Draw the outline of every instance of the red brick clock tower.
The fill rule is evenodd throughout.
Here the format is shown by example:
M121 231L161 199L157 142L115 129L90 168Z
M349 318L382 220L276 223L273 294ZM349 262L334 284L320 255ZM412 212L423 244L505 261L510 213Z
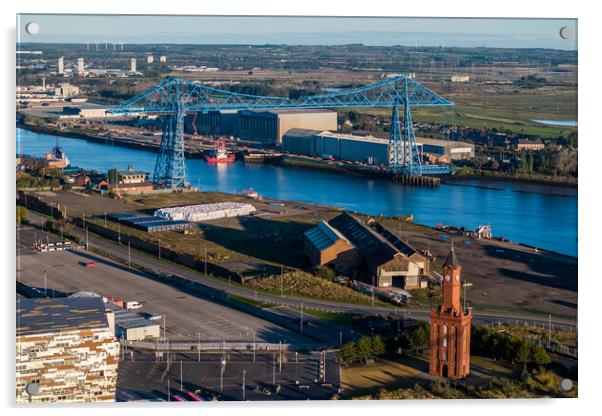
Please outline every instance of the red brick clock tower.
M470 333L472 314L471 310L462 310L460 295L461 291L461 273L462 267L457 258L453 244L442 269L444 278L442 282L443 302L437 309L432 308L430 318L430 359L429 374L454 379L463 379L469 374L470 362Z

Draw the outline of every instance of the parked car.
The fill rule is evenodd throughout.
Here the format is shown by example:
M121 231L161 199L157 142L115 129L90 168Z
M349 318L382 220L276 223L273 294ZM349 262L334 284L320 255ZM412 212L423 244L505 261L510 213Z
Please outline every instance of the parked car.
M132 310L142 308L142 304L136 301L126 301L124 305L125 307L125 309Z

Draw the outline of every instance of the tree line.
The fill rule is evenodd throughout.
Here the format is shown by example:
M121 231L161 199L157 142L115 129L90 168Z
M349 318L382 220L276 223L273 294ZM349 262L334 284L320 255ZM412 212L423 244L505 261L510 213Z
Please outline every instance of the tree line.
M507 333L497 331L496 329L480 326L473 326L471 332L471 348L473 353L492 358L504 360L523 365L523 367L539 367L550 363L550 356L542 345L534 346L528 339Z
M409 352L418 353L430 347L430 328L428 323L421 323L410 328L395 332L391 329L387 334L396 334L387 336L376 335L371 337L364 336L358 340L345 343L340 349L338 353L340 359L343 364L367 363L369 359L388 355L403 354ZM499 331L495 329L477 325L472 325L471 330L471 352L481 356L510 362L521 365L525 368L534 368L544 366L551 362L549 354L542 345L533 345L527 338Z

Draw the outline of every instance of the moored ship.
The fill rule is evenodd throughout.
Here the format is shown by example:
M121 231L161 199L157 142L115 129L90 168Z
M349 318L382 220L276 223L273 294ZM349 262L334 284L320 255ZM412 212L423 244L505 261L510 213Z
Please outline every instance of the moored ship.
M67 156L62 150L58 144L58 138L56 144L51 151L45 154L45 159L48 167L55 168L65 168L70 166L70 162Z
M235 153L228 153L224 141L220 139L218 140L216 149L212 151L208 154L204 156L207 163L234 163L236 159Z

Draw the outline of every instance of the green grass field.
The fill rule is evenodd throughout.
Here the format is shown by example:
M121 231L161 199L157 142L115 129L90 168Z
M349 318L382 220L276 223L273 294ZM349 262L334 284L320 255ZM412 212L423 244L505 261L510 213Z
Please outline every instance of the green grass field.
M463 91L440 91L435 84L432 88L446 98L454 102L454 107L428 108L412 108L412 114L414 122L423 122L453 125L479 129L492 128L542 137L555 137L566 135L577 128L572 127L547 126L536 123L531 120L561 120L568 121L577 120L577 89L568 87L558 88L548 87L532 90L521 89L513 86L496 87L496 92L487 92L487 86L481 86L477 85L465 87ZM363 113L384 116L390 116L390 109L384 108L362 108L357 110Z

